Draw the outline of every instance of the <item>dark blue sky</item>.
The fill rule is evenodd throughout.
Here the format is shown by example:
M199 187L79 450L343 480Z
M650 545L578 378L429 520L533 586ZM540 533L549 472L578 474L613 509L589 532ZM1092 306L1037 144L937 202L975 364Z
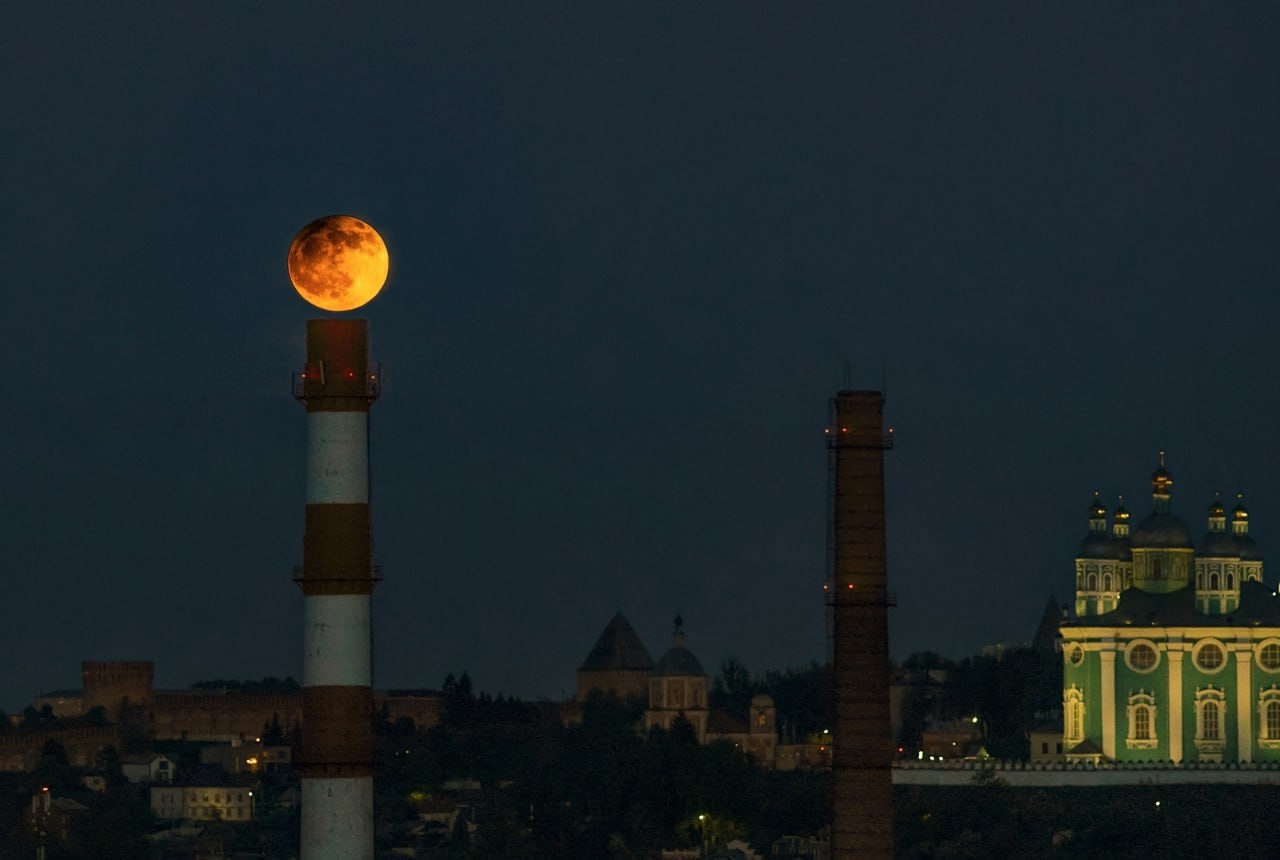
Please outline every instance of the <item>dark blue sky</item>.
M19 708L43 688L78 685L81 658L155 659L159 683L299 673L301 596L289 577L301 554L304 415L288 391L309 311L287 283L283 259L293 232L320 214L349 212L377 226L392 250L391 283L367 311L387 385L374 411L375 552L387 578L375 596L377 684L435 687L447 672L469 669L479 689L558 697L615 609L623 610L658 657L677 609L707 669L731 653L757 671L822 657L826 407L849 362L855 387L889 386L888 417L899 438L888 469L894 655L929 648L960 657L992 641L1028 639L1050 594L1066 599L1091 492L1125 493L1141 517L1157 448L1169 448L1176 508L1199 532L1212 490L1246 490L1263 553L1280 537L1276 458L1280 11L1268 6L972 4L523 4L30 4L0 21L0 177L6 309L1 351L9 395L0 431L0 541L5 548L0 707Z

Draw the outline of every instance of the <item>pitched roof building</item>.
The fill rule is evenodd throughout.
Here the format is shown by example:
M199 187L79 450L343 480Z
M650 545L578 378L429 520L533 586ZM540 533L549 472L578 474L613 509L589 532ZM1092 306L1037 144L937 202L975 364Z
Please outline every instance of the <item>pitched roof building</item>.
M577 701L584 702L593 690L603 694L613 693L622 698L647 698L649 677L655 666L646 648L620 610L609 623L577 671Z

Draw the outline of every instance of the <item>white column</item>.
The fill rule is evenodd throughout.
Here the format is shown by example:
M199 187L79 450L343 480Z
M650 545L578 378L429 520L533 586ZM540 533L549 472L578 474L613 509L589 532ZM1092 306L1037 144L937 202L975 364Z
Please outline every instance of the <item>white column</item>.
M368 778L311 778L301 780L301 844L307 847L306 860L373 860L374 853L370 815L373 805L373 781Z
M306 497L306 504L367 504L369 499L368 430L368 413L363 411L345 411L341 412L308 412L308 439Z
M1237 664L1236 678L1237 690L1237 761L1252 761L1253 749L1252 724L1252 690L1251 671L1253 652L1248 642L1236 645L1241 649L1235 652Z
M1113 760L1116 755L1115 664L1116 653L1114 640L1103 640L1103 649L1099 655L1101 662L1101 704L1102 746L1103 754Z
M1177 764L1183 760L1183 714L1182 669L1184 653L1180 643L1171 643L1165 657L1168 663L1168 701L1165 706L1169 718L1168 722L1170 759Z
M304 686L371 686L371 658L370 598L367 594L347 595L312 595L304 599Z

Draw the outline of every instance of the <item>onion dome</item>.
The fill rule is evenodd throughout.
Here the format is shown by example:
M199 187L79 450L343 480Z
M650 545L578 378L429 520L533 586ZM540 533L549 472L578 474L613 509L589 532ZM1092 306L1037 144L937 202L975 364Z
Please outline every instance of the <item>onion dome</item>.
M1140 522L1133 530L1130 543L1133 548L1194 548L1190 531L1184 522L1170 512L1171 491L1173 480L1165 465L1165 451L1161 450L1159 467L1151 474L1154 509L1153 513Z
M1216 494L1208 509L1208 530L1201 542L1201 547L1199 552L1200 556L1219 558L1231 558L1238 557L1239 553L1236 543L1226 529L1225 508L1220 499L1220 494Z
M1239 551L1239 555L1242 560L1259 561L1262 557L1255 541L1248 535L1249 517L1247 509L1243 502L1243 493L1237 493L1237 503L1232 512L1232 537Z
M684 646L685 636L682 629L683 619L678 614L675 620L675 628L672 647L660 657L654 671L654 676L677 677L705 677L706 673L695 655Z
M1143 549L1156 548L1194 548L1190 531L1186 524L1171 513L1153 513L1138 524L1131 535L1131 547Z
M1101 502L1099 493L1095 491L1093 500L1089 508L1089 530L1080 546L1077 558L1094 559L1118 559L1117 544L1107 532L1106 517L1106 508Z
M1114 520L1117 531L1117 536L1126 536L1128 533L1128 526L1131 515L1123 505L1123 496L1119 496L1117 507L1114 513Z
M1116 546L1119 559L1127 561L1131 559L1130 544L1130 514L1123 505L1123 496L1119 496L1113 519L1113 541Z

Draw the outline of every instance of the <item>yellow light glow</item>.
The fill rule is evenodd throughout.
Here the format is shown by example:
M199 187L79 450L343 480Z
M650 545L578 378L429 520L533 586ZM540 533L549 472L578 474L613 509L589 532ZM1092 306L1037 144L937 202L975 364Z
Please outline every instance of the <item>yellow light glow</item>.
M358 308L372 300L385 284L389 269L389 258L386 246L379 234L368 223L347 215L330 215L316 220L302 228L294 238L288 253L287 266L290 279L299 295L314 306L331 311L344 311Z

